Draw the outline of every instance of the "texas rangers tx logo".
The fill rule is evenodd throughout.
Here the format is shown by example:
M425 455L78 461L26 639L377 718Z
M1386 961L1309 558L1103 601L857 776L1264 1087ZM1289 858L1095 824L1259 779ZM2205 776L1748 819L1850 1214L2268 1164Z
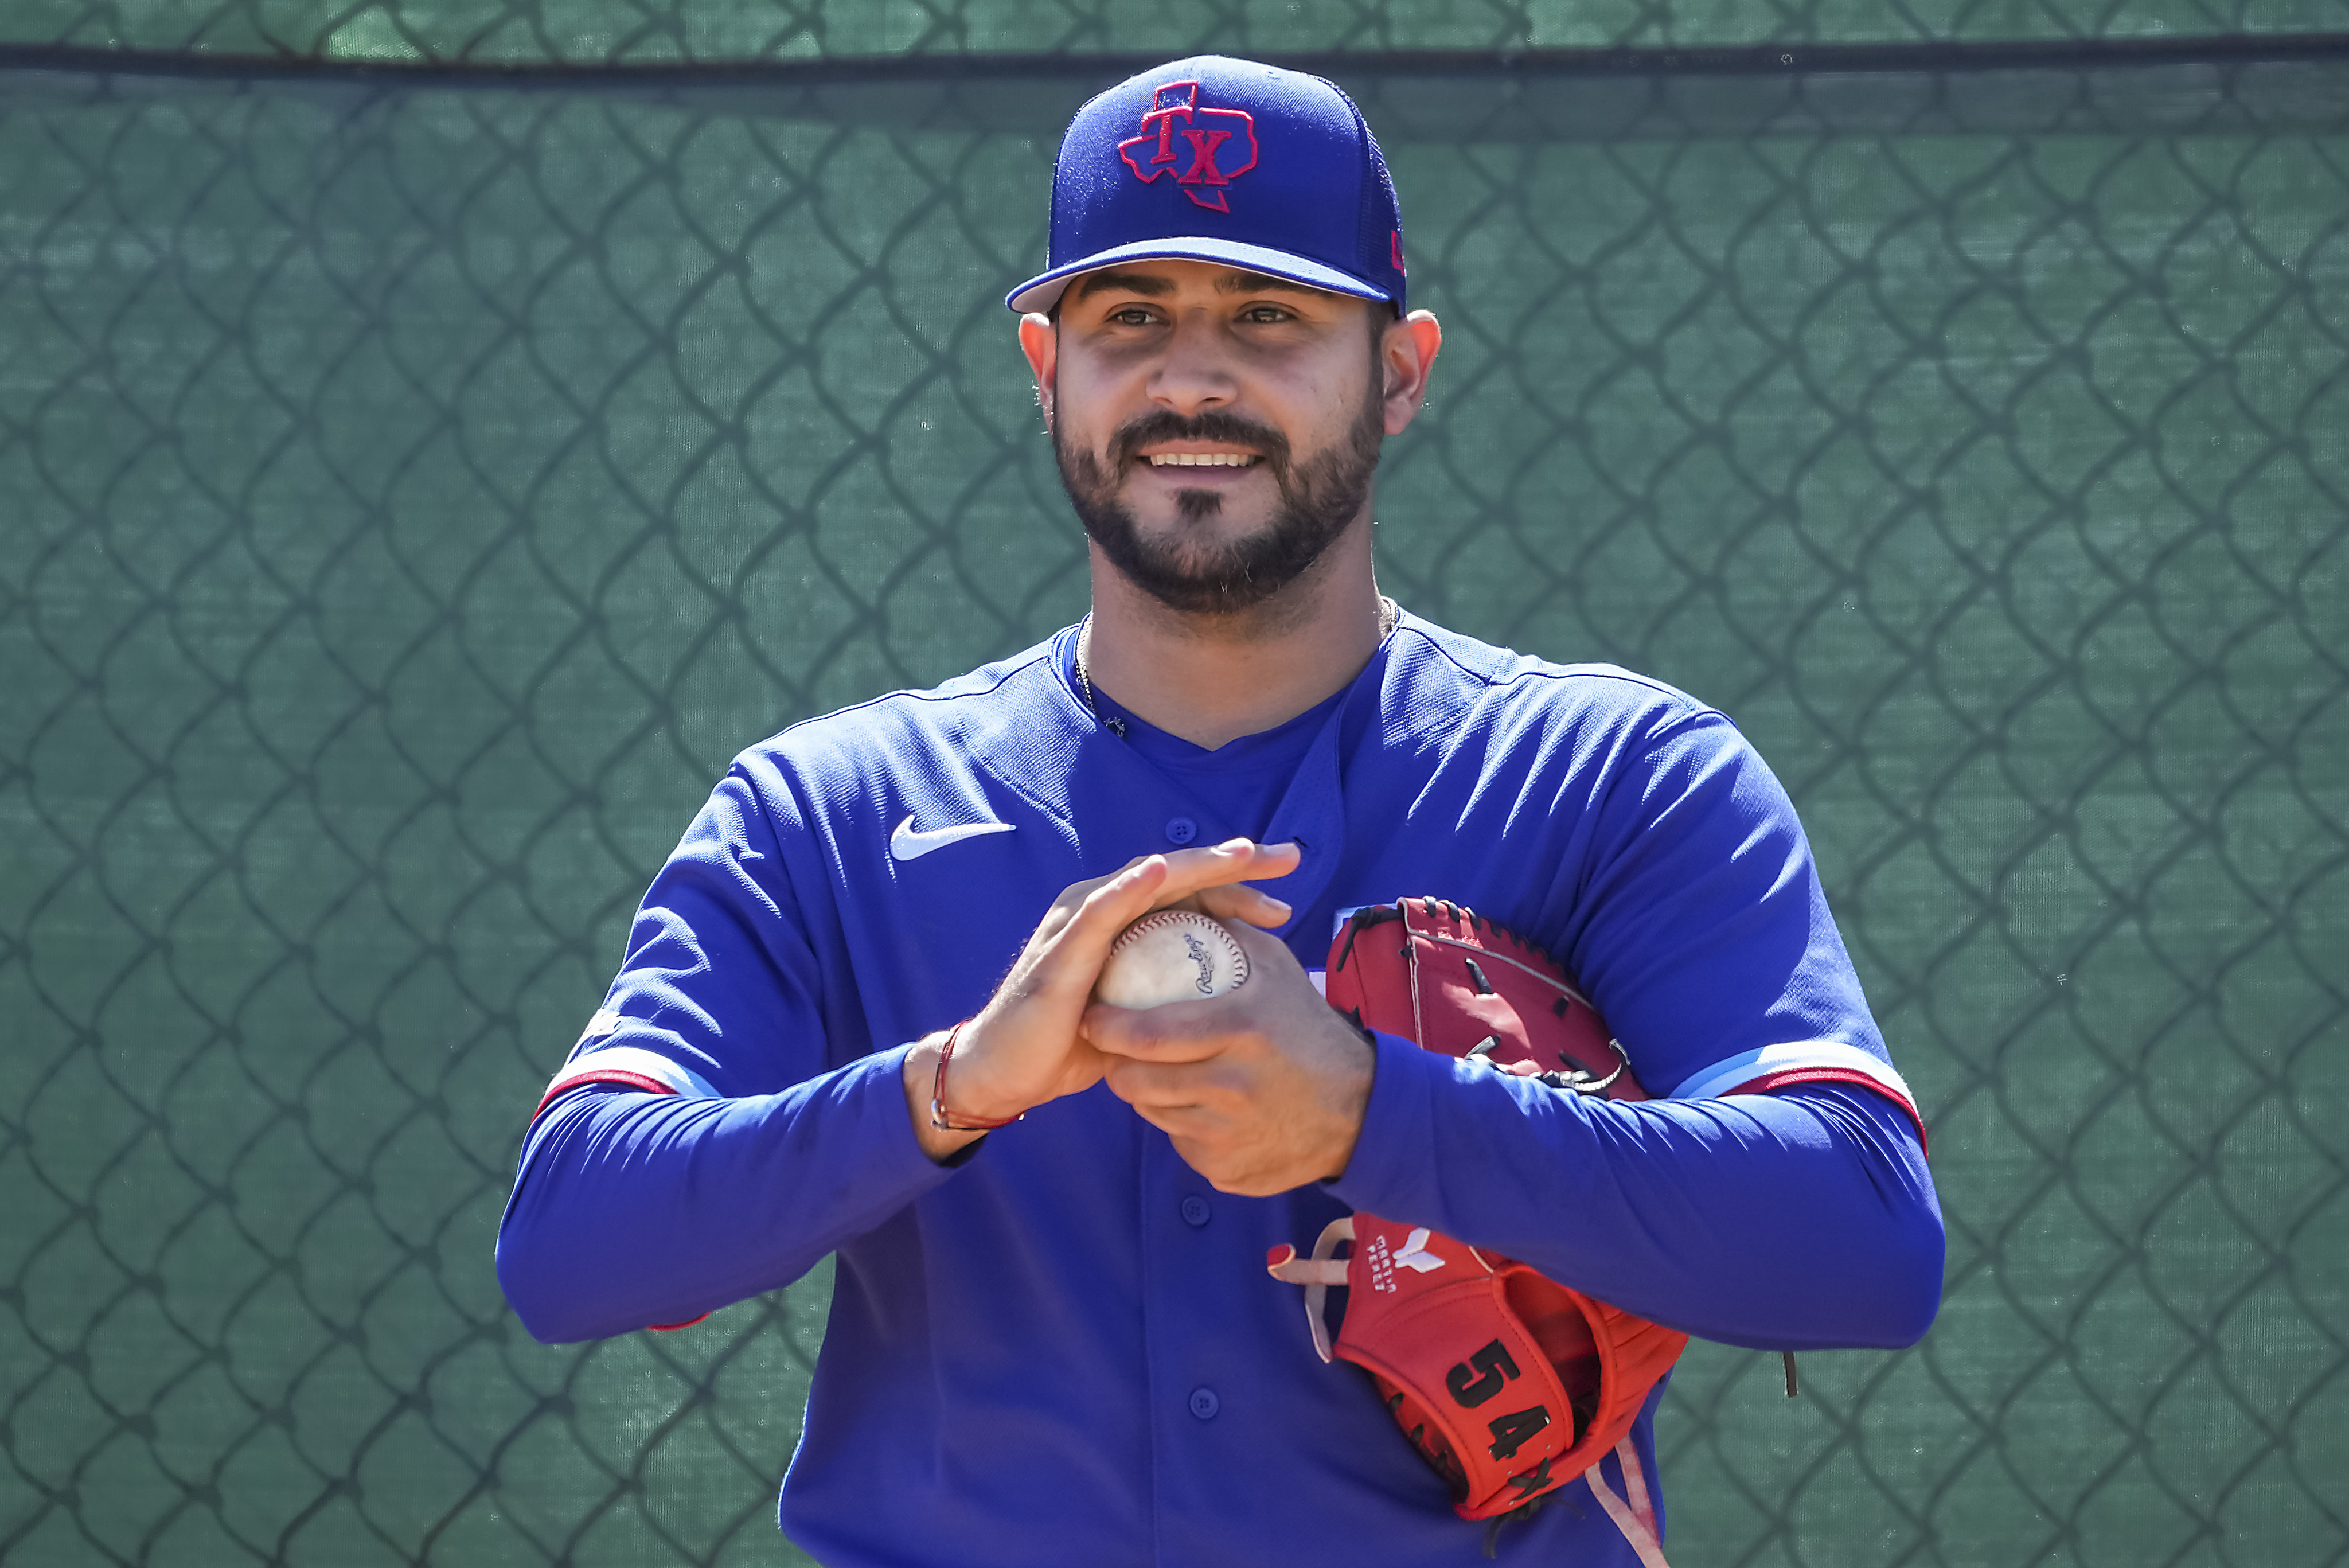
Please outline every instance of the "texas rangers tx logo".
M1199 207L1228 213L1224 187L1256 166L1258 154L1252 115L1244 110L1198 107L1199 85L1195 79L1167 83L1155 88L1151 108L1141 117L1142 134L1118 143L1119 155L1139 179L1149 183L1164 173L1174 172L1174 183Z

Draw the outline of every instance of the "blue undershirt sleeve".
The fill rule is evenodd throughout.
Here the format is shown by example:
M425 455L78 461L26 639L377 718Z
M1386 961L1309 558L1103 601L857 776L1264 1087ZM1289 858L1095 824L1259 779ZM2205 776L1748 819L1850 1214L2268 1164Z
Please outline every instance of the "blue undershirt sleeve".
M862 1014L831 1004L791 866L806 840L788 794L740 763L719 784L647 893L618 975L528 1133L497 1245L500 1283L527 1328L542 1341L569 1341L678 1324L797 1279L843 1242L868 1231L953 1174L920 1151L901 1080L906 1045L865 1041Z
M1763 1094L1696 1100L1596 1101L1423 1050L1408 1041L1381 1033L1373 1092L1353 1158L1331 1189L1343 1201L1392 1221L1424 1225L1522 1261L1561 1282L1677 1329L1731 1345L1774 1349L1908 1345L1921 1336L1939 1305L1944 1253L1943 1224L1915 1128L1905 1111L1874 1091L1836 1084L1803 1084Z
M797 1279L840 1244L865 1232L943 1180L979 1146L946 1166L932 1162L916 1142L904 1097L902 1046L776 1094L739 1098L688 1097L592 1085L564 1095L533 1124L500 1237L497 1267L509 1299L534 1337L552 1344L680 1323Z

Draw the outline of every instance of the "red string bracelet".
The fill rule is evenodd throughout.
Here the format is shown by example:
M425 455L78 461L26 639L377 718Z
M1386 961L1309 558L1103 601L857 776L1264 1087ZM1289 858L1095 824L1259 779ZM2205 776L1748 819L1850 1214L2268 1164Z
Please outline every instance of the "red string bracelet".
M945 1102L945 1086L948 1064L960 1032L972 1020L967 1019L952 1027L941 1046L934 1078L930 1121L934 1129L957 1131L991 1131L1024 1118L1024 1112L1011 1117L957 1122L951 1119Z

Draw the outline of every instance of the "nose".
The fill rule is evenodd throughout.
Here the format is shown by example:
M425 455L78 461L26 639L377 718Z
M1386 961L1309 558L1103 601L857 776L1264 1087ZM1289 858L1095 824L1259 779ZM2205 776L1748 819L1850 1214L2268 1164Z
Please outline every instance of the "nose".
M1178 314L1163 358L1150 378L1148 391L1154 402L1185 416L1227 406L1236 400L1237 390L1218 323L1206 309L1192 309Z

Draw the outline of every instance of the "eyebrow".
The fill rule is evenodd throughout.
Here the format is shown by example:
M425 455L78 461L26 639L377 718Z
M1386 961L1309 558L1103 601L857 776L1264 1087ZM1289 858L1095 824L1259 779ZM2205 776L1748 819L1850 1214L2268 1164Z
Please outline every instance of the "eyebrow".
M1076 297L1081 301L1098 292L1119 290L1153 297L1173 293L1174 286L1171 280L1145 274L1111 270L1104 270L1087 275L1079 286Z
M1078 286L1075 297L1081 301L1099 292L1116 290L1155 298L1174 292L1174 281L1154 275L1110 269L1088 274ZM1329 292L1263 274L1247 271L1236 271L1220 275L1215 286L1217 293L1229 295L1267 291L1279 291L1309 295Z

